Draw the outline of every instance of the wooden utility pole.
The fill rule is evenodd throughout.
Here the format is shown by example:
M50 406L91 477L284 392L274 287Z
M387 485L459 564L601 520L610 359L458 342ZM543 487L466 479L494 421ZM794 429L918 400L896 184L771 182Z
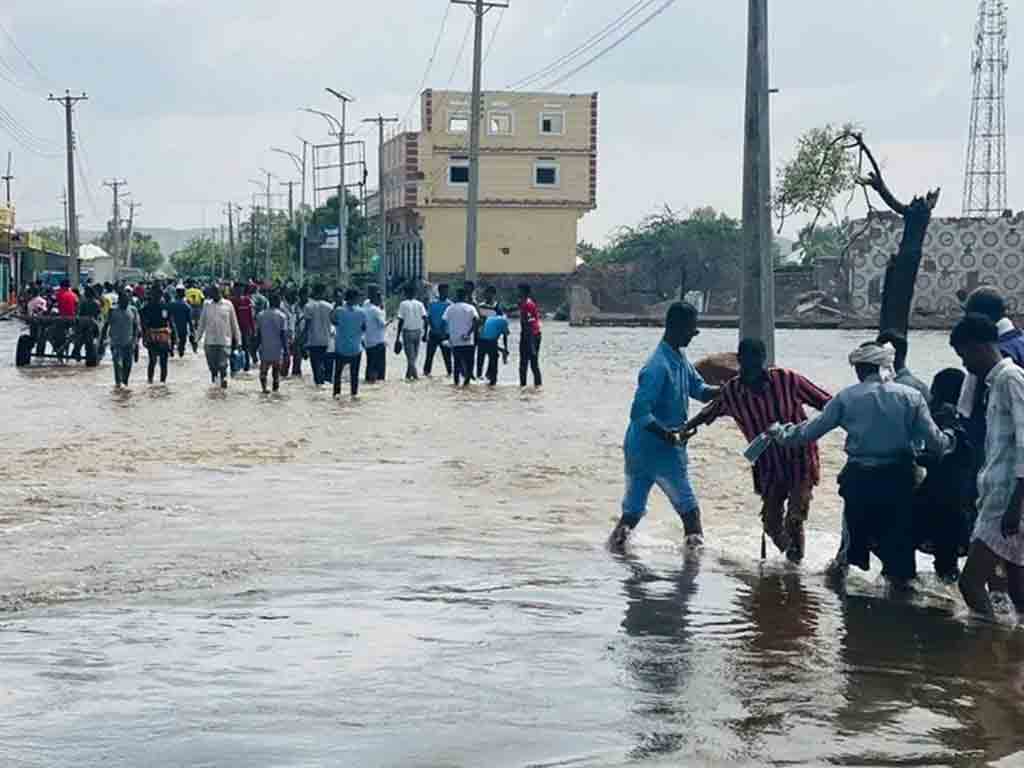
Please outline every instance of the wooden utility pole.
M15 178L12 174L12 153L8 150L7 159L6 174L1 177L5 185L5 199L8 212L7 247L9 263L11 270L10 277L16 294L21 284L21 278L18 261L15 257L13 245L14 223L14 217L12 209L11 183Z
M112 220L113 225L112 234L113 241L112 245L115 267L115 269L123 265L127 265L129 258L123 256L121 245L121 224L119 204L119 191L121 187L126 185L126 180L114 178L103 182L104 186L111 188L113 197Z
M379 135L378 154L378 275L382 295L386 300L387 294L387 246L386 213L384 181L384 124L389 123L399 123L398 117L387 118L380 115L376 118L363 119L363 123L377 123Z
M769 365L775 361L774 268L772 259L771 192L767 0L749 0L748 25L743 193L743 273L741 285L740 338L760 338L766 346Z
M233 217L235 204L229 201L226 210L228 218L228 261L229 265L228 270L233 278L235 276L237 267L236 262L235 246L234 227L234 219Z
M141 207L141 204L134 201L129 201L129 214L127 232L127 243L125 249L125 266L131 266L133 249L134 225L134 213L136 209Z
M64 97L55 97L51 93L48 100L61 103L65 110L66 136L67 175L68 225L68 241L66 259L66 272L72 287L77 288L80 284L79 255L79 234L75 200L74 145L73 114L74 105L78 102L88 100L85 92L78 96L73 96L67 90Z
M465 279L474 282L477 278L478 205L479 197L479 154L481 111L482 46L483 40L483 17L491 8L507 8L510 3L493 0L451 0L452 3L471 6L475 15L473 73L470 124L469 174L467 194L467 214L465 264Z

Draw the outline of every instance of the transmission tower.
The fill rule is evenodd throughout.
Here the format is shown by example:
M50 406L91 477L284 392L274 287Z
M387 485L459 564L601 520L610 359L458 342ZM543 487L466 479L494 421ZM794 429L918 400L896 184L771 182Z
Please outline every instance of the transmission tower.
M1009 63L1007 44L1007 16L1005 0L980 0L972 62L973 87L971 105L970 133L968 142L962 214L966 217L998 217L1006 208L1006 154L1005 77Z

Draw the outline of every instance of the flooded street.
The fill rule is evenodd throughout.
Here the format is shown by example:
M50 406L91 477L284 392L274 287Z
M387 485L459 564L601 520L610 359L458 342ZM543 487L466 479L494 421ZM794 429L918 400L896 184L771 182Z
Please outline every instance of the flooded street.
M656 329L573 329L549 322L542 352L546 389L520 392L512 366L502 369L500 387L456 391L442 377L409 385L394 378L404 370L389 353L390 382L366 389L357 403L288 379L279 396L262 396L255 375L238 377L226 393L210 388L201 355L173 361L167 387L145 385L145 352L129 393L114 393L109 359L99 368L13 367L17 323L0 323L0 669L0 763L4 766L294 766L949 765L1024 765L1024 635L1012 627L970 621L957 593L935 580L930 558L921 557L922 591L901 603L885 596L876 571L852 574L848 597L827 590L822 571L838 545L840 433L823 443L824 478L809 520L807 562L795 568L774 551L761 563L758 509L737 428L725 419L696 438L691 451L694 482L704 510L708 546L699 555L681 555L682 526L658 491L628 558L611 557L603 548L622 496L622 441L636 372L660 336ZM864 333L791 331L779 333L780 360L833 391L852 380L845 355ZM922 379L955 362L945 334L912 335L910 362ZM734 348L735 330L703 331L689 356Z

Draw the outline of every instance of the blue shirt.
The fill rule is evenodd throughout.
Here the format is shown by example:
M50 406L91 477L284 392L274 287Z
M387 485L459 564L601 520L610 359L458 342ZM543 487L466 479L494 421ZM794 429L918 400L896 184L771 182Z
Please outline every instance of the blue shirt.
M448 330L447 325L443 318L446 310L452 303L449 299L443 300L436 300L430 303L428 310L428 318L430 329L435 335L448 335Z
M487 318L482 329L479 334L480 340L498 340L500 337L509 333L509 324L507 318L502 315L493 315Z
M677 450L646 429L653 422L669 432L681 429L688 419L690 397L708 403L713 397L715 390L707 385L685 355L662 341L641 370L630 414L630 423L625 440L625 450L633 455Z
M360 308L344 305L334 309L331 315L331 321L336 328L335 345L335 353L341 356L350 357L360 356L362 351L362 341L366 323L365 315Z
M1018 329L1014 329L999 336L999 344L1000 350L1003 356L1011 359L1020 367L1024 367L1024 334Z
M845 451L850 461L866 466L885 466L908 460L917 446L922 445L929 454L943 456L954 447L952 440L940 431L932 419L925 398L913 388L894 382L883 382L877 374L838 393L819 416L800 425L784 439L786 443L803 443L816 441L835 428L842 427L847 433Z

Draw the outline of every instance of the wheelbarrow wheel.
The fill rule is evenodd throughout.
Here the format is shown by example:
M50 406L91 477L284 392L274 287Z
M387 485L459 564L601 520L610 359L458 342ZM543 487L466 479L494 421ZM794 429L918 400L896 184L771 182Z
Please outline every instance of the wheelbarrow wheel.
M32 352L35 345L35 341L31 335L25 334L19 337L16 348L16 366L21 367L28 366L31 362Z

